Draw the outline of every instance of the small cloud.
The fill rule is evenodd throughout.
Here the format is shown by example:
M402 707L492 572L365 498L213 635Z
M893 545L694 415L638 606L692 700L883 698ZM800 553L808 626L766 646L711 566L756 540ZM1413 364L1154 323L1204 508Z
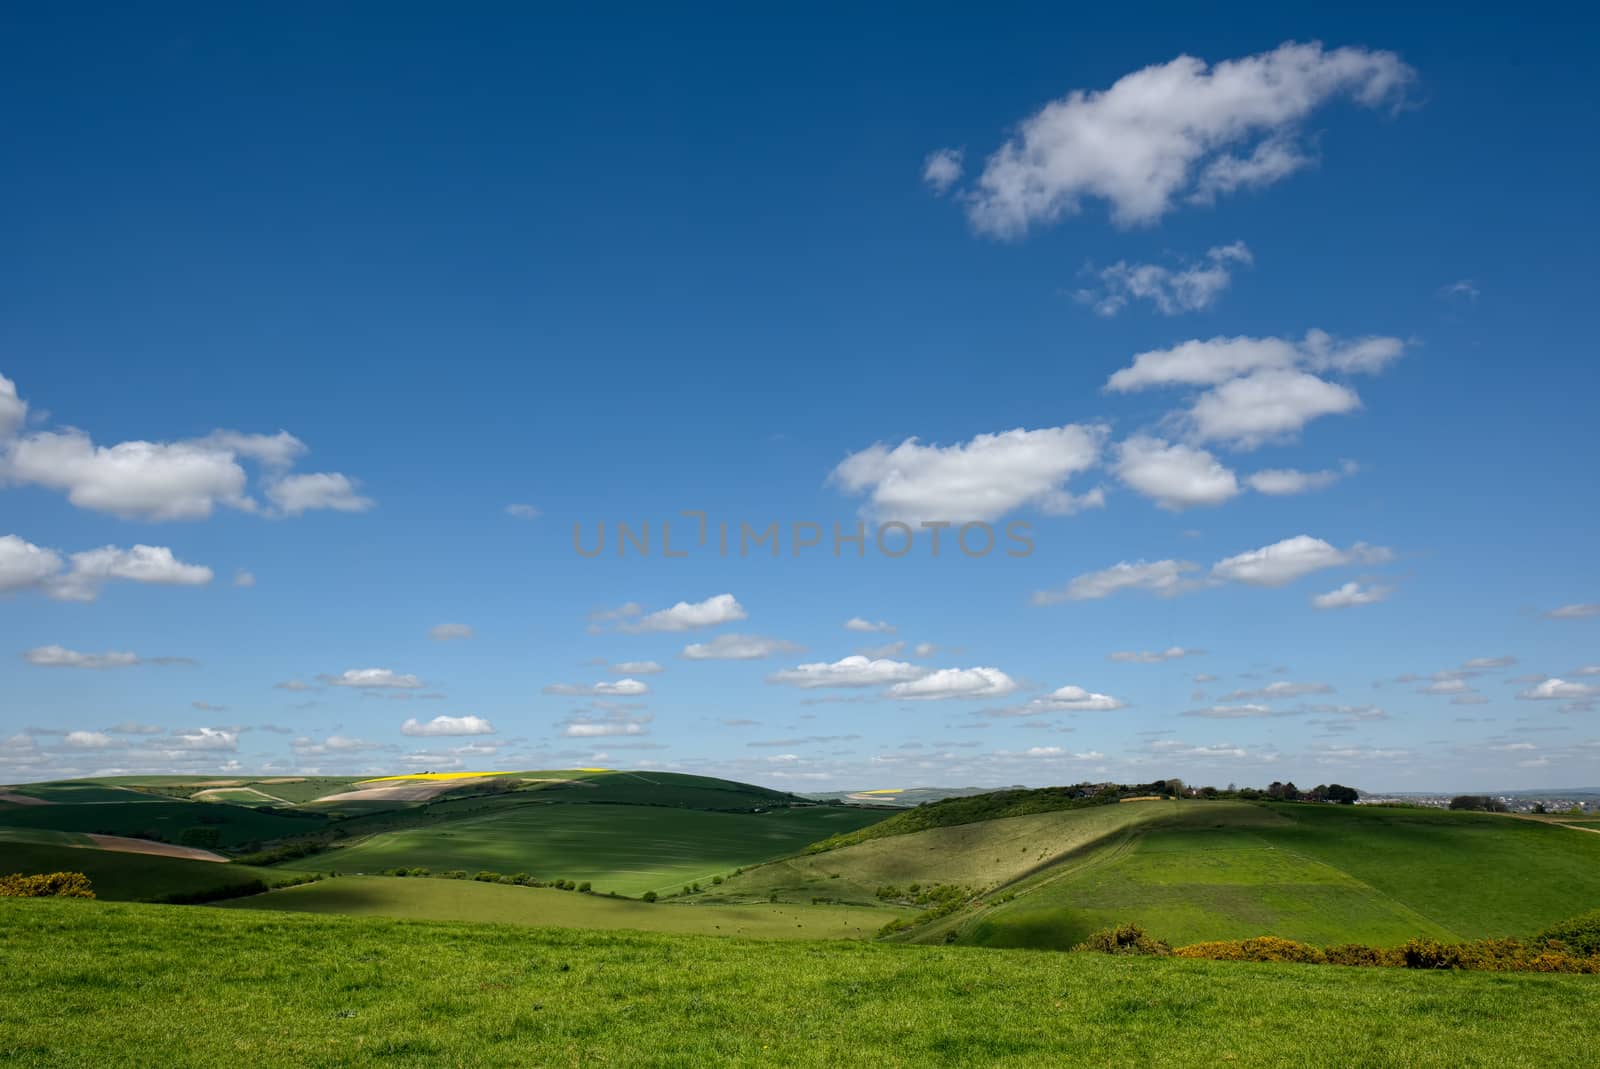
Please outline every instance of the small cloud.
M414 718L406 719L401 728L401 733L406 736L421 737L486 735L495 733L494 727L488 720L475 716L454 717L441 715L423 723Z
M859 617L852 617L843 625L846 630L861 633L893 633L896 629L894 625L881 620L875 622Z
M949 191L960 178L963 172L963 153L962 149L942 148L931 153L924 159L922 179L936 195L942 195Z
M526 520L533 520L538 518L541 514L540 510L531 504L523 503L512 503L505 506L504 510L506 514L515 518Z
M433 627L428 634L432 640L444 642L474 638L474 631L471 626L458 623L442 623Z
M256 586L256 578L252 572L245 570L238 570L235 575L233 581L234 587L247 588Z

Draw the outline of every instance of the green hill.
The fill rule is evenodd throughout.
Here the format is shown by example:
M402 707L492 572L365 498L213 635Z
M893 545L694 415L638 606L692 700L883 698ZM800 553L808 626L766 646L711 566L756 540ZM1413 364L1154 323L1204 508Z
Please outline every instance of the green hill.
M383 831L348 846L283 863L283 867L303 870L375 873L398 867L531 874L540 878L591 881L597 890L636 895L650 890L665 893L750 865L799 851L811 842L880 818L882 814L839 807L812 807L753 813L730 813L641 804L538 804L544 793L493 798L490 804L461 802L440 807L439 818L425 826Z
M86 874L98 899L153 902L172 896L204 896L264 889L291 877L287 873L240 865L104 850L61 844L31 843L0 839L0 875L19 873L31 874L68 871Z
M0 931L7 967L0 971L0 1051L17 1066L202 1067L221 1065L547 1065L871 1067L1212 1065L1469 1069L1584 1064L1600 1045L1600 977L1246 964L858 943L768 942L622 932L587 932L58 900L0 900Z

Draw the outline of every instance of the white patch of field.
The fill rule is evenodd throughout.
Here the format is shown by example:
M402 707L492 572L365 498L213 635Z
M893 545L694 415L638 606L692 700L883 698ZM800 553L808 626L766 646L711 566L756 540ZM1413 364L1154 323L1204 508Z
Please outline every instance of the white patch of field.
M0 790L0 802L7 802L20 805L39 806L57 804L49 800Z
M87 837L92 841L94 848L119 852L146 854L195 860L226 863L228 859L218 854L203 849L156 842L141 839L90 833ZM80 844L70 844L86 848Z
M356 789L318 798L312 803L318 805L351 802L386 801L427 801L447 791L485 781L494 777L483 775L473 777L396 783L393 779L366 781L371 786L356 784Z
M267 801L280 804L288 804L285 800L252 787L234 787L230 786L196 791L191 800L229 802L251 800Z

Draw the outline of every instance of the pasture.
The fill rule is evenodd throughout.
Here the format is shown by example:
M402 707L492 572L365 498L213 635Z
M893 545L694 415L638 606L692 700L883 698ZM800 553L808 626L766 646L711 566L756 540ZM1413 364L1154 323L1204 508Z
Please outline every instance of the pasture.
M1227 963L850 942L766 942L625 932L590 932L61 900L0 900L0 1005L0 1053L18 1066L207 1067L221 1064L434 1066L562 1065L863 1067L1236 1065L1392 1069L1492 1069L1579 1064L1600 1046L1600 978Z
M859 939L872 937L888 919L910 912L875 908L825 905L756 903L741 905L683 904L665 901L655 903L545 888L533 888L455 879L344 876L223 903L226 908L367 916L439 921L466 921L565 928L618 929L770 939Z
M97 849L69 844L73 837L58 832L64 841L54 844L0 839L0 875L18 873L81 872L89 878L97 898L109 900L146 901L173 895L209 894L242 888L260 881L270 886L291 876L271 869Z
M881 814L835 807L781 809L758 814L717 812L646 805L596 805L528 804L541 793L498 796L488 802L456 803L463 815L422 826L381 832L347 847L283 863L282 867L302 870L375 873L398 867L532 874L540 878L591 881L596 890L635 895L651 890L664 894L732 872L736 868L792 853L815 840L877 820Z

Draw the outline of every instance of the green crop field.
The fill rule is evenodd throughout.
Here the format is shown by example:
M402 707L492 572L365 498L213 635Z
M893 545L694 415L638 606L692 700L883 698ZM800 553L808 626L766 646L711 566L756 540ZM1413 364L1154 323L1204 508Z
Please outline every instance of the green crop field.
M879 819L882 814L836 807L781 809L758 814L713 812L648 805L537 804L538 791L449 804L464 815L425 826L382 832L353 845L285 863L283 867L314 871L373 872L399 867L533 874L540 878L593 882L596 890L632 894L675 891L687 884L800 850L808 843Z
M664 901L655 903L565 891L451 879L345 876L223 903L230 908L393 917L403 919L486 922L567 928L618 929L782 939L856 939L872 937L887 920L911 911L890 911L879 908L802 904L692 905Z
M273 870L233 864L112 851L57 844L21 842L0 838L0 875L18 873L81 872L89 878L97 898L134 901L158 899L173 894L207 893L224 889L233 889L259 881L271 885L291 875Z
M224 804L141 798L137 795L132 802L43 805L8 805L0 813L0 826L121 835L135 837L155 837L177 844L185 830L196 827L217 828L220 845L225 847L286 836L308 834L321 828L322 819L310 816L291 817L265 810Z
M1452 939L1523 935L1600 903L1600 838L1570 829L1494 815L1416 809L1287 805L1229 802L1183 802L1161 819L1134 826L1126 836L1109 836L1054 867L1005 889L1016 897L957 914L911 936L920 940L956 939L989 946L1070 947L1096 928L1131 920L1173 944L1267 934L1313 942L1397 943L1421 935Z
M0 900L0 1054L18 1066L170 1067L347 1065L458 1066L547 1065L872 1067L1213 1065L1469 1069L1582 1064L1600 1045L1600 977L1259 965L864 943L767 942L624 932L586 932L60 900Z

